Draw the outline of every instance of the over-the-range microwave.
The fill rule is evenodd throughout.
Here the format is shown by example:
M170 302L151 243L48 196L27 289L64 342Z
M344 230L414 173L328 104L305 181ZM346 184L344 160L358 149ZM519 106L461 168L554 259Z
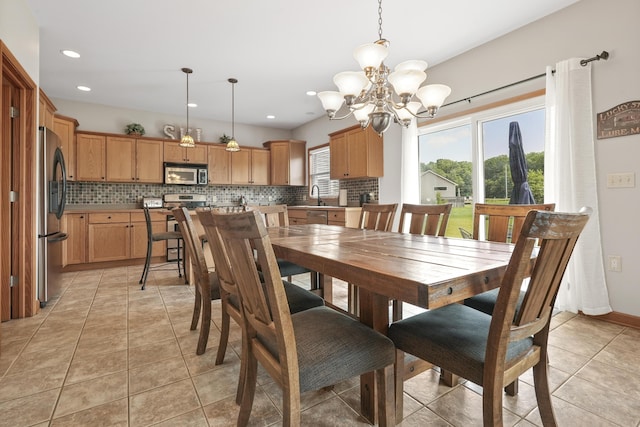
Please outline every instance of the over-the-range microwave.
M172 163L164 162L164 183L167 184L190 185L208 185L208 173L206 164L190 164Z

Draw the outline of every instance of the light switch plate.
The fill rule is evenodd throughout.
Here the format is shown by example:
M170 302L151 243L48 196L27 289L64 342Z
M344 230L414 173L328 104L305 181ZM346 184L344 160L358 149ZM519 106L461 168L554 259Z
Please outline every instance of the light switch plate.
M607 188L635 188L635 173L631 172L629 173L612 173L607 175Z

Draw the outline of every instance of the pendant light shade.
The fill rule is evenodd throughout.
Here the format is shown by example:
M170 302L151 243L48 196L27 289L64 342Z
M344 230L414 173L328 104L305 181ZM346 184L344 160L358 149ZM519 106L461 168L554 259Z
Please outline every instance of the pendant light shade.
M235 139L235 120L234 113L235 107L234 103L235 97L235 90L234 92L235 84L239 81L234 78L229 78L228 80L232 85L232 128L231 139L227 142L226 151L236 152L240 150L239 145Z
M186 89L187 97L186 106L187 112L186 110L187 116L187 127L185 135L181 138L179 146L190 148L195 147L195 144L193 138L190 134L189 119L189 74L193 73L193 70L189 68L183 68L181 69L186 75Z

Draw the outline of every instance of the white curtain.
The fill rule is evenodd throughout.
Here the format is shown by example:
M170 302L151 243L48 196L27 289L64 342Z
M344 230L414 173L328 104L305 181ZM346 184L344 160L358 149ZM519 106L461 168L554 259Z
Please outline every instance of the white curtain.
M399 213L402 203L416 204L420 204L420 174L418 158L419 154L418 144L417 125L415 117L407 128L402 127L401 148L402 146L401 171L401 188L400 201L398 211L394 220L394 229L397 229L399 222Z
M599 315L611 312L604 270L598 209L594 146L594 135L591 89L591 64L580 66L580 59L573 58L555 64L555 77L547 66L546 97L545 181L544 186L545 202L555 202L557 211L576 212L583 206L591 207L593 212L588 223L579 239L565 274L556 302L557 308L575 313L579 310L588 315Z

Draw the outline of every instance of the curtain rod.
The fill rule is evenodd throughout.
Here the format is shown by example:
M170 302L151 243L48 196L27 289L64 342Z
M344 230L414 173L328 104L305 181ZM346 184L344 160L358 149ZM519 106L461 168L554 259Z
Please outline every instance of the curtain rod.
M471 103L471 99L485 95L504 89L524 83L546 76L546 73L541 73L541 74L534 76L512 83L496 88L465 98L442 105L440 108L466 101ZM590 58L581 60L580 63L581 66L586 66L589 62L602 60L600 59L608 60L610 54L606 51L602 51L601 53L594 56ZM552 73L555 73L555 70L552 70Z

